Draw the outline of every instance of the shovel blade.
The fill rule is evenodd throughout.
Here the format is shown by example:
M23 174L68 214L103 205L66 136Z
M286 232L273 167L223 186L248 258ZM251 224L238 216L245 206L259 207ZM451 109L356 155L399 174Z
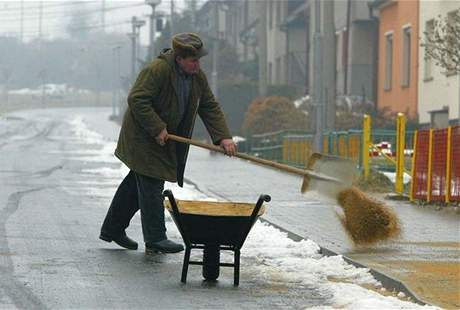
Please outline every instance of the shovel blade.
M306 176L303 181L301 192L304 193L307 191L315 190L322 194L329 196L334 197L342 190L352 185L356 170L356 164L351 160L346 158L318 153L313 153L310 157L307 164L307 169L323 175L333 177L341 182L332 182L325 180L310 178Z

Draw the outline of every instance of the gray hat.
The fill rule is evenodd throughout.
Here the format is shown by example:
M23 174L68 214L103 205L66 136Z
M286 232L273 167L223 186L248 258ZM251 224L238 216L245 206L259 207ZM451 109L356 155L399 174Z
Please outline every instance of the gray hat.
M201 39L197 34L193 33L181 33L173 36L172 41L172 46L173 50L178 56L185 57L196 57L200 58L208 54L208 51L203 47L203 43Z

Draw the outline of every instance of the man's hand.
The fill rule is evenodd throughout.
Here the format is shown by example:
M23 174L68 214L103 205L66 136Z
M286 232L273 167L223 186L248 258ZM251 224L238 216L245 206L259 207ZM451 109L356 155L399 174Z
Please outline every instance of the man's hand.
M164 128L155 138L155 140L159 145L164 146L166 142L168 139L168 133L166 128Z
M231 156L232 156L236 155L237 149L236 145L235 144L232 139L222 139L220 143L220 145L224 150L226 155Z

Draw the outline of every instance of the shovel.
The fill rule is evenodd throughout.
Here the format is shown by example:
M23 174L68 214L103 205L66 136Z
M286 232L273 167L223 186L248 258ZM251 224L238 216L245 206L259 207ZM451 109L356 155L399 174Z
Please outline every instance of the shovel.
M303 180L301 191L303 193L309 190L315 189L328 196L335 197L337 193L344 188L351 186L353 180L355 169L355 165L351 160L339 157L315 153L311 155L306 165L306 169L302 169L279 163L263 159L243 153L236 152L236 157L294 174L302 176ZM217 152L225 154L225 152L221 147L174 135L168 133L168 138L174 141L191 145Z

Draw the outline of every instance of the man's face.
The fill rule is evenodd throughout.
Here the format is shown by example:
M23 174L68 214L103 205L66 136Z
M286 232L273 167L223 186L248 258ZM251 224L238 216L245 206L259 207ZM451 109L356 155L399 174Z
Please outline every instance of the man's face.
M184 71L188 74L195 74L199 72L200 68L200 59L197 57L188 57L184 58L180 57L177 57L177 61L178 63Z

